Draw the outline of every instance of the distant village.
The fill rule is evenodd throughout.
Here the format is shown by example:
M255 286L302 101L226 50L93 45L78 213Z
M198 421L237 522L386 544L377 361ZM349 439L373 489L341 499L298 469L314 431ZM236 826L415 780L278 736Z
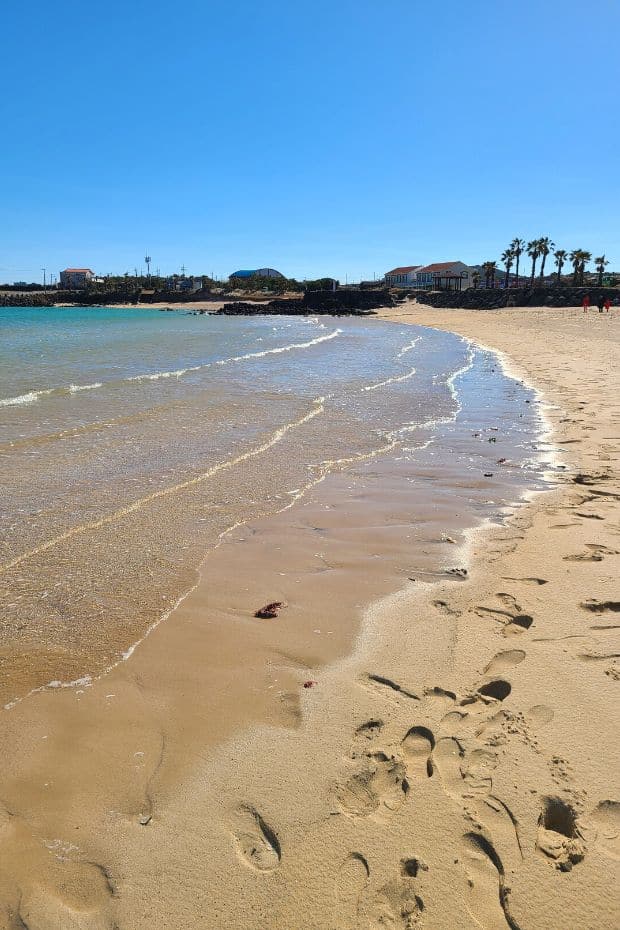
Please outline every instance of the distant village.
M383 276L372 280L342 283L331 277L300 281L289 277L272 267L233 271L226 281L219 281L211 276L181 273L164 277L151 273L115 275L98 275L93 269L86 267L67 267L43 282L43 290L77 291L102 291L126 288L175 293L195 294L200 291L225 292L232 290L301 291L309 289L328 289L340 287L379 287L431 291L460 291L472 288L500 288L533 285L548 287L561 283L585 286L618 286L619 276L606 270L607 263L604 256L596 260L596 271L589 272L578 264L569 274L562 274L563 262L558 270L548 273L533 271L519 274L519 268L511 275L514 262L509 260L505 269L499 268L494 261L473 266L457 261L402 265L385 272ZM0 285L1 290L41 290L41 282L16 281L11 284Z

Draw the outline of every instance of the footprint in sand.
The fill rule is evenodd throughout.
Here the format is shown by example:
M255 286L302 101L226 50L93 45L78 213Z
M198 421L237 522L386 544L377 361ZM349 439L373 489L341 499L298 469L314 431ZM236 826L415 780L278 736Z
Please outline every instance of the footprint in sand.
M254 869L264 872L272 871L280 864L282 853L278 838L274 830L269 826L258 812L251 805L241 805L236 812L236 819L238 827L234 835L237 850L243 862Z
M461 771L464 787L468 794L472 795L479 794L487 794L491 791L493 783L492 774L498 763L497 755L490 750L482 747L474 749L467 753L461 764Z
M29 930L77 930L112 930L116 925L111 919L105 902L101 905L89 905L85 900L75 900L57 894L43 885L37 885L24 892L19 905L19 922L8 926L25 927Z
M455 703L457 699L457 695L451 691L438 686L430 688L424 690L424 697L425 707L432 713L440 712L442 709L446 709L450 706Z
M359 919L360 900L369 878L370 872L366 859L360 853L351 853L341 866L337 875L335 891L336 901L333 925L333 930L356 930L360 926Z
M443 737L438 740L433 752L433 762L437 769L444 789L453 799L460 799L463 791L463 778L461 772L461 761L464 756L464 750L460 742L454 737Z
M527 614L519 614L512 617L509 622L506 623L503 629L503 636L509 636L518 635L530 629L534 621L532 616Z
M519 930L518 926L511 917L508 908L507 893L504 883L504 866L491 841L481 834L472 832L463 836L463 861L469 887L468 908L474 919L486 930L506 930L507 926L514 930Z
M530 628L534 622L532 616L523 612L520 606L512 595L501 592L495 596L501 606L492 606L480 605L474 608L474 613L485 619L491 619L503 625L503 635L508 636L522 633ZM534 579L534 581L543 583L541 579Z
M559 797L547 797L544 802L544 806L539 818L536 846L540 853L550 860L560 871L570 871L574 865L582 861L585 854L585 844L577 819L576 813L571 806Z
M113 930L116 926L112 917L113 903L116 887L110 872L100 863L77 861L74 857L79 847L60 840L50 844L43 844L39 836L35 835L25 820L15 813L10 813L0 805L1 879L4 900L0 905L0 927L4 930L100 930Z
M406 734L401 743L404 756L406 760L408 772L416 776L424 776L431 777L433 773L433 766L431 756L432 751L435 745L435 739L432 731L423 726L414 726Z
M512 688L509 682L504 679L496 678L488 681L479 686L475 692L461 701L460 706L466 708L467 712L471 714L478 714L482 713L495 703L504 701L510 695Z
M406 799L409 789L404 762L383 752L366 753L356 771L345 783L337 786L335 792L339 805L346 815L355 818L373 815L378 819L391 814L400 808Z
M527 724L534 729L539 729L549 724L554 718L554 712L552 708L546 705L540 704L531 707L525 714L525 719Z
M443 733L447 735L457 735L459 731L461 731L468 715L465 711L454 710L447 713L440 721L440 728Z
M503 651L496 654L493 659L489 662L485 669L485 674L494 675L500 673L508 668L513 667L523 662L526 657L525 651L517 649Z
M400 876L388 883L380 889L370 907L370 927L374 930L414 930L422 925L423 916L425 908L423 900L416 890L415 877L418 873L419 863L417 859L403 861Z
M591 544L586 544L586 551L580 554L571 555L563 557L564 561L586 562L597 561L602 561L605 556L618 554L617 550L611 549L603 545Z
M620 802L612 800L601 801L588 817L584 825L584 832L593 837L593 844L597 851L606 857L616 861L620 861Z
M380 736L384 726L384 722L379 719L371 719L358 726L355 731L355 742L364 744L373 741Z
M524 858L518 823L515 816L506 803L496 796L489 794L482 798L475 800L471 805L472 810L475 810L477 819L482 826L484 834L488 837L492 837L494 847L500 851L503 864L506 870L514 872L519 868Z

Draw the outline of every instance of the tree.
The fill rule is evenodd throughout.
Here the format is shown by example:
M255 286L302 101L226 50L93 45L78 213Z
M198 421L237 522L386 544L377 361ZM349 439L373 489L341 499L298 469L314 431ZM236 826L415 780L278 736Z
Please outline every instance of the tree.
M556 249L555 252L554 262L557 268L557 285L559 286L561 282L561 277L562 269L567 259L568 255L567 251L562 249Z
M536 265L537 260L540 254L540 240L536 239L527 243L527 254L532 259L531 282L532 287L534 284Z
M480 281L480 272L476 270L472 273L472 281L474 289L477 289L479 285Z
M585 267L592 257L590 252L582 249L575 249L571 251L569 258L573 266L573 285L575 286L584 284Z
M541 237L538 241L539 249L539 253L542 257L540 272L540 281L542 284L544 277L544 270L546 259L550 252L553 252L555 245L550 239L549 237Z
M485 276L485 284L486 288L494 287L495 283L496 262L492 261L488 261L483 264L483 269Z
M516 262L515 275L517 288L519 285L519 267L520 257L526 247L525 240L518 238L514 238L509 247L513 254Z
M506 270L505 288L509 287L510 276L510 272L515 259L514 253L510 247L502 253L501 260L504 263Z
M579 277L579 282L582 287L584 283L585 265L591 261L592 257L591 253L584 250L580 250Z
M594 258L595 267L598 274L598 286L601 287L603 283L603 275L606 267L609 263L604 254L602 256Z

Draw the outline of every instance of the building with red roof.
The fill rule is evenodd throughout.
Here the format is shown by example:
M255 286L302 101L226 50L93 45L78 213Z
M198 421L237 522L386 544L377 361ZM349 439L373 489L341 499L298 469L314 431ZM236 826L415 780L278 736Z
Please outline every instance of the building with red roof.
M415 273L422 266L418 265L412 266L404 266L393 269L385 274L385 282L388 287L415 287Z
M90 281L94 278L94 272L88 268L67 268L60 272L60 277L61 287L67 289L80 289L85 288Z
M441 262L424 265L405 266L393 269L385 274L385 284L390 287L402 287L429 290L465 290L473 285L472 276L474 269L459 261L453 262Z

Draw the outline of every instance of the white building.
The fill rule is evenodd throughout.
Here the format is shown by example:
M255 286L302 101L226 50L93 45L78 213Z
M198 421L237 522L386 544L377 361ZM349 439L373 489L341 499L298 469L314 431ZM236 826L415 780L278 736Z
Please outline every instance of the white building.
M61 287L67 289L81 289L86 287L88 283L94 280L94 274L92 270L87 268L68 268L60 272L60 277Z
M385 282L388 287L416 287L416 271L423 266L418 265L416 266L405 266L396 268L385 274Z
M472 275L474 270L460 261L455 262L441 262L418 267L415 274L415 287L426 290L464 290L473 286Z

